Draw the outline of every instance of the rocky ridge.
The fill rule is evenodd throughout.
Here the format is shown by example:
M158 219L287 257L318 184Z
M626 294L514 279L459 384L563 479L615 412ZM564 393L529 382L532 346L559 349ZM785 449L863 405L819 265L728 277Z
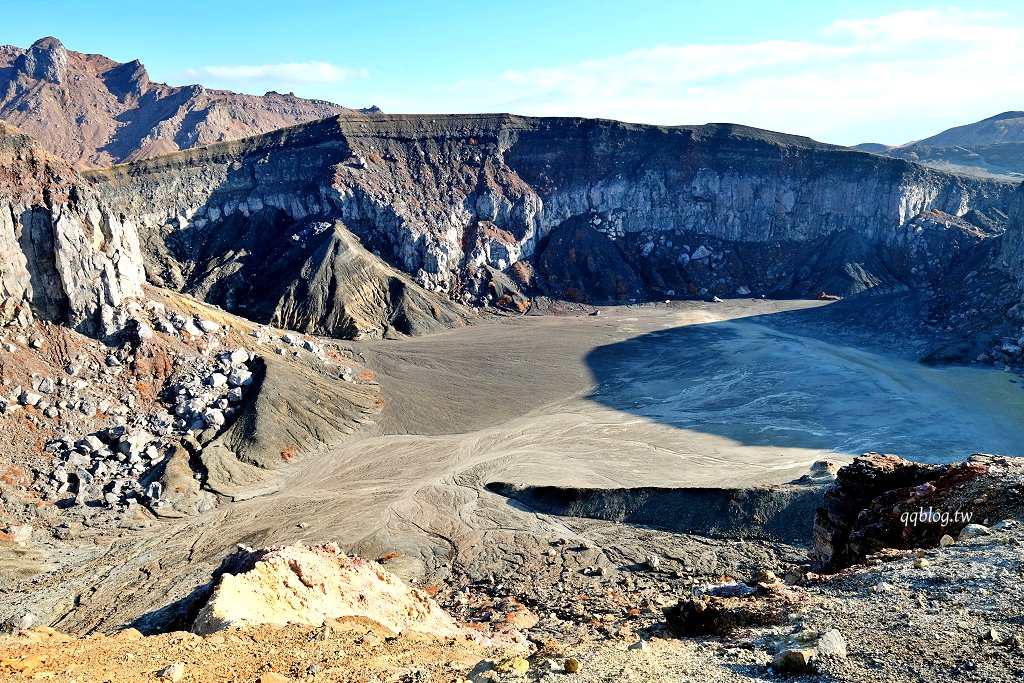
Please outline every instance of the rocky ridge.
M0 117L33 135L50 151L80 168L103 166L260 133L349 111L334 103L272 92L259 96L207 89L199 85L176 87L152 82L144 66L137 60L122 64L98 54L85 54L66 49L59 40L47 36L26 49L0 45Z
M450 326L466 318L449 302L522 311L536 295L596 304L691 296L802 295L913 291L934 297L968 276L985 280L973 316L989 326L1016 302L1015 272L1001 266L1014 183L960 176L799 138L730 125L667 128L575 119L534 119L504 115L440 116L347 115L258 137L88 174L103 198L142 224L148 274L154 281L268 322L291 320L310 332L351 335L364 319L379 330L406 332ZM345 309L343 290L319 285L301 314L294 314L299 273L339 272L338 239L365 247L364 261L414 278L419 289L402 284L422 305L376 296L355 315ZM273 250L254 244L251 234L275 234ZM260 285L254 273L273 272L270 286Z
M1024 174L1024 111L1007 111L980 121L952 128L921 140L896 146L868 143L857 145L858 149L915 162L941 169L969 174L1002 176L1019 180Z

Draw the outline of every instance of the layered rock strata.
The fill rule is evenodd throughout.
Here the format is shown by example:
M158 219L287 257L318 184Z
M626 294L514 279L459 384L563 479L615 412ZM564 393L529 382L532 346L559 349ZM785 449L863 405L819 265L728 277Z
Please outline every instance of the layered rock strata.
M320 272L337 257L330 245L351 235L366 249L375 268L386 266L413 277L420 287L440 296L430 300L440 313L425 317L430 327L454 324L460 316L437 300L523 309L516 296L540 294L592 303L616 303L674 296L889 292L940 285L955 265L983 253L985 260L1007 224L1006 207L1015 188L1012 183L964 177L801 138L732 125L657 127L587 119L539 119L502 115L432 116L346 115L249 139L89 174L104 198L143 225L148 273L157 282L269 320L286 319L287 291L302 273ZM337 333L338 327L323 309L301 317L309 331ZM394 301L381 300L370 317L386 324L397 308ZM275 286L258 286L256 273L272 272Z

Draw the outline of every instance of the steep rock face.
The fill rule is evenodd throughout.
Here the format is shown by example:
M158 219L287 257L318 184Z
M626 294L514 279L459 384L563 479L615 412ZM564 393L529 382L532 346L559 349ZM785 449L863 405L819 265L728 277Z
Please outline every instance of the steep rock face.
M252 135L349 111L340 105L271 92L261 97L207 89L199 85L172 87L151 82L143 65L137 61L121 64L102 56L69 51L55 38L43 38L27 49L0 45L0 116L40 140L44 147L80 168L103 166L178 150Z
M1022 479L1022 462L1018 459L975 454L968 461L942 465L916 463L888 454L868 453L838 471L836 484L825 494L824 504L815 515L813 557L824 571L838 571L887 548L904 549L935 547L943 535L955 537L970 523L992 522L1019 516L1023 510L1019 490Z
M905 289L944 269L935 251L971 249L1002 230L1005 215L997 213L1015 188L1009 183L968 178L795 137L729 125L666 128L581 119L535 119L502 115L444 116L347 115L246 140L89 174L105 198L126 214L139 215L144 230L150 275L167 285L189 290L191 273L221 266L212 255L184 244L210 243L232 219L257 220L268 239L304 241L301 231L316 222L340 221L367 249L429 290L468 304L494 303L496 272L525 290L601 303L653 297L742 292L811 294L824 290L837 294ZM212 299L231 306L226 294ZM966 229L947 231L950 222Z
M3 259L0 265L0 313L5 321L26 320L33 314L91 335L109 334L123 325L119 309L126 298L141 297L144 277L138 236L133 224L108 208L97 196L95 191L70 166L46 153L29 137L0 121L0 253Z

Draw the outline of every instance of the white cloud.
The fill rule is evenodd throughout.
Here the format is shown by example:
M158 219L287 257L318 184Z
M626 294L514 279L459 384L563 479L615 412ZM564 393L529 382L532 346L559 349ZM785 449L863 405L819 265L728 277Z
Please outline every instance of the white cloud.
M1024 108L1024 26L999 14L950 9L910 10L874 18L834 21L810 40L723 44L663 45L557 67L507 72L482 81L460 83L441 92L448 111L453 103L466 110L506 110L525 114L595 116L641 122L668 124L731 121L846 143L860 142L885 121L883 128L896 138L878 141L902 143L913 130L918 138L935 131L931 126L964 123L1012 108Z
M320 61L256 65L240 65L206 66L181 72L181 80L197 80L204 83L235 84L277 84L282 85L335 84L356 78L369 76L366 69L354 69Z

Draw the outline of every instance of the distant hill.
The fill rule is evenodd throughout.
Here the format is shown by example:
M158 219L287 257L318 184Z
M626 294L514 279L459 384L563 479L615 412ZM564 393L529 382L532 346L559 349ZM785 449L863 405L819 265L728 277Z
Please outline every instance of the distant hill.
M122 64L101 55L80 53L65 49L59 40L51 37L41 39L27 49L0 45L0 117L39 140L44 147L80 168L101 167L226 140L236 139L352 111L338 104L272 92L259 96L207 89L199 85L176 87L151 82L144 66L138 60Z
M917 162L941 169L962 172L1000 175L1019 178L1024 177L1024 111L1008 111L977 122L952 128L927 138L897 146L891 146L875 143L866 143L855 146L861 150Z

